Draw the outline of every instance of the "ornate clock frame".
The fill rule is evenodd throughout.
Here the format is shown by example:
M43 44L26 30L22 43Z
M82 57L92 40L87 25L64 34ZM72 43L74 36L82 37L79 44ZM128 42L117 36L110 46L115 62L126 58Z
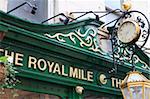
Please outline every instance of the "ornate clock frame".
M135 65L137 62L138 57L137 56L135 53L135 49L138 48L141 50L144 50L144 46L146 43L150 34L150 24L147 18L142 12L136 11L126 11L128 12L123 12L123 13L117 20L114 25L110 28L108 28L109 31L113 31L111 32L111 36L110 40L111 38L112 48L112 55L114 64L114 68L113 68L108 72L110 73L115 72L113 71L117 72L117 69L119 64L123 64L127 62L128 63L132 64L133 70L135 70ZM124 43L120 41L117 35L117 32L119 28L120 27L122 22L124 22L124 20L129 20L127 19L133 20L139 24L140 30L140 35L138 39L134 42L130 43Z

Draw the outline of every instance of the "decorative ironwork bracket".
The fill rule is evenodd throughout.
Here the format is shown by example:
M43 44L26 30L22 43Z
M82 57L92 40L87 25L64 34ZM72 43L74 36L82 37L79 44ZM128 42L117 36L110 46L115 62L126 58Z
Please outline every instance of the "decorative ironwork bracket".
M142 12L136 11L130 11L128 12L124 12L116 21L113 27L109 28L112 31L111 36L112 49L112 53L114 64L114 68L111 68L113 69L108 72L111 73L115 71L115 73L117 73L118 63L120 64L127 63L125 62L132 64L133 68L134 71L136 69L135 64L138 64L136 63L141 61L140 60L136 54L135 54L137 50L135 46L139 46L138 47L141 51L142 49L146 43L150 34L150 24L147 18ZM117 33L118 33L118 30L122 23L126 20L129 20L127 19L133 20L139 25L140 29L140 35L136 42L127 43L123 43L123 42L119 40ZM143 66L145 69L150 70L150 68L146 63L145 66Z

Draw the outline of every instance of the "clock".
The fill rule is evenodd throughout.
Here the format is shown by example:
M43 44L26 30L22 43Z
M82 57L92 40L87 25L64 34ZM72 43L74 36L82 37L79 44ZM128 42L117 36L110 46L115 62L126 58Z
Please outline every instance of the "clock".
M140 27L137 22L133 21L134 20L130 21L132 20L128 20L126 21L125 21L121 24L119 28L118 27L117 35L119 39L122 43L134 43L139 39L140 35Z

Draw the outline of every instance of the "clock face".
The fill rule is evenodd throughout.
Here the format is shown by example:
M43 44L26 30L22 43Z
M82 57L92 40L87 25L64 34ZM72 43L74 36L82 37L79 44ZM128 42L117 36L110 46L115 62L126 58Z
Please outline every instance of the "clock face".
M136 22L132 21L125 21L124 23L123 21L123 25L122 23L118 30L117 35L120 41L124 43L128 43L135 42L137 41L140 35L140 28L138 24Z

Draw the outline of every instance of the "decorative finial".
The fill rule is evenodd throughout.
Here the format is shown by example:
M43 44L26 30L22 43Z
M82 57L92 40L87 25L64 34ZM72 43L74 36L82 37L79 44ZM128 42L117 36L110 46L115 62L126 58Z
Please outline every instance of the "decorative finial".
M82 94L84 89L82 86L76 86L76 88L75 89L78 94Z
M128 11L130 10L132 5L130 0L126 0L128 1L123 2L122 7L123 10Z

